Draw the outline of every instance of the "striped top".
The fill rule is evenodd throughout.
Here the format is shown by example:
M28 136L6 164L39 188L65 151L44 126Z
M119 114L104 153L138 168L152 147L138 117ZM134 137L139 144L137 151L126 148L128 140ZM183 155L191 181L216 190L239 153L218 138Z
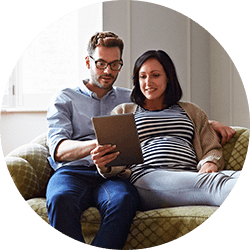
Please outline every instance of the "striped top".
M130 166L131 173L130 180L133 184L140 177L157 169L161 168L175 170L182 170L197 171L198 160L192 143L194 134L194 127L192 122L184 110L177 104L175 104L168 108L158 111L149 111L143 108L139 107L135 115L135 119L144 159L144 163Z

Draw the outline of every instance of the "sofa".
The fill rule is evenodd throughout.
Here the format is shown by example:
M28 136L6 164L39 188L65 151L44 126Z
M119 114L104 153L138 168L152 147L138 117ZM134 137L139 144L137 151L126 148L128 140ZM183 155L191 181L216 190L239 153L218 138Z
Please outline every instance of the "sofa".
M188 233L200 225L210 217L219 207L209 206L183 206L168 208L151 210L142 212L138 211L135 217L130 231L124 249L141 249L155 246L172 241ZM49 165L47 159L49 152L46 137L46 132L33 140L29 143L19 147L8 154L5 158L6 163L11 176L17 188L23 197L30 206L45 222L49 223L46 207L46 198L45 196L47 183L53 174L53 170ZM236 134L229 142L224 145L223 150L223 155L225 163L225 169L238 171L242 169L245 159L247 151L249 139L249 129L241 127L234 127ZM90 244L99 228L100 222L100 216L97 208L91 207L82 214L81 222L82 230L86 243Z

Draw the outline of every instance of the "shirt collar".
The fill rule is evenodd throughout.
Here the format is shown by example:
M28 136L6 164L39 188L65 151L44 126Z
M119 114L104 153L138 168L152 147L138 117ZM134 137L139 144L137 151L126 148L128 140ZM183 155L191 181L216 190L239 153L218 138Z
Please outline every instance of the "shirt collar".
M87 84L89 80L87 79L81 82L80 86L79 86L82 93L87 96L92 98L100 100L97 96L95 92L93 92L86 87L86 83ZM112 87L112 89L101 99L105 99L110 96L113 98L116 98L116 87Z

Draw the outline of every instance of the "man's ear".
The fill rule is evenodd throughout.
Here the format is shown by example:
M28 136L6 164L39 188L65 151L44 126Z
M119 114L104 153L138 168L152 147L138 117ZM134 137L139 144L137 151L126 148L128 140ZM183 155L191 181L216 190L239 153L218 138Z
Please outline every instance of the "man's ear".
M89 56L86 56L85 59L86 65L89 70L90 68L90 61Z

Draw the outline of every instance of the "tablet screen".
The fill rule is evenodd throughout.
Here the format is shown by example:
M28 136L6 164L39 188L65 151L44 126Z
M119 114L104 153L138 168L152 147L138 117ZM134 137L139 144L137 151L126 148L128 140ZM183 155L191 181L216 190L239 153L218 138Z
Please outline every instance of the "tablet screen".
M112 152L120 151L120 154L113 161L106 165L107 167L114 166L120 166L127 165L138 164L143 162L143 158L141 149L134 118L134 114L120 114L122 115L101 116L92 118L92 121L97 139L99 144L103 145L107 144L116 145L116 148Z

